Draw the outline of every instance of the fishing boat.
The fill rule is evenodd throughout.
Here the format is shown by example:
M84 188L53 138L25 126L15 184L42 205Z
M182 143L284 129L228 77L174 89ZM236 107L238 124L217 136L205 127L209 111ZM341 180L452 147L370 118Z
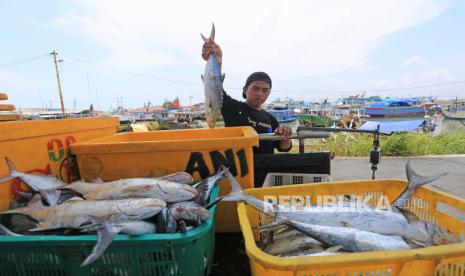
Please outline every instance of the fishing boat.
M374 117L410 117L421 116L426 114L433 113L436 109L436 104L432 102L427 102L422 99L418 98L387 98L382 101L378 101L370 104L365 109L365 114Z
M271 114L276 118L279 123L292 122L296 120L297 120L297 118L294 112L290 109L286 103L278 102L273 102L270 109L267 111Z
M464 132L465 130L465 110L461 111L458 111L454 110L454 112L452 112L443 110L437 113L441 115L442 115L439 127L436 132L436 134L441 134L455 132Z

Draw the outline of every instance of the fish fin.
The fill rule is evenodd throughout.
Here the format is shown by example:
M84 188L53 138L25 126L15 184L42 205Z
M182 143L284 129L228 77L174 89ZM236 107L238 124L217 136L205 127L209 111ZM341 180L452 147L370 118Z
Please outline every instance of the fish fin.
M22 235L15 233L7 228L7 227L1 224L0 225L0 235L13 236L22 236Z
M76 196L74 196L70 198L65 201L83 201L84 199L83 198Z
M9 158L5 156L5 160L7 164L9 169L10 175L16 172L17 172L16 166L14 164Z
M5 160L7 165L9 169L9 173L7 176L0 178L0 183L2 182L6 182L13 179L17 177L17 172L16 168L14 164L9 158L5 156Z
M221 79L223 83L225 78L225 73L224 72L221 76Z
M158 178L156 174L153 170L150 170L149 175L148 173L147 178Z
M94 183L104 183L104 182L101 178L97 177L97 178L90 179L92 180L89 182Z
M210 209L218 203L223 199L222 195L221 197L216 198L213 202L208 204L208 205L205 206L205 209L209 210Z
M208 42L210 38L212 40L214 40L215 36L215 28L214 23L212 23L212 27L209 39L207 39L202 33L200 33L202 38L205 41L203 42Z
M50 225L42 222L39 222L36 227L37 228L30 229L29 231L31 232L42 231L56 229L61 227L59 227L52 226Z
M411 160L413 159L409 159L406 164L406 168L407 180L409 181L415 177L413 176L417 176L418 175L413 168L411 164Z
M226 169L224 174L225 174L228 179L231 186L231 192L227 195L223 197L223 201L244 201L246 197L244 193L242 188L235 178L229 170L230 169Z
M204 77L201 73L201 77L203 83L204 81Z
M39 192L41 195L46 201L50 206L55 206L59 203L58 202L61 192L62 191L58 190L52 189L54 190L40 190Z
M339 245L335 246L333 246L326 249L325 252L337 252L343 248L343 246Z
M426 244L428 243L421 242L410 238L402 237L403 240L413 249L420 248L428 246L430 246Z
M200 32L202 39L205 41L203 42L208 42L208 39L201 33Z
M121 191L120 195L124 197L127 196L131 196L135 194L133 193L140 193L149 192L152 188L154 186L148 185L137 185L139 186L134 186L126 188L122 190Z
M96 244L93 249L91 254L87 257L81 265L83 267L88 265L96 261L104 252L111 243L116 235L117 235L119 231L113 228L115 227L110 227L110 223L106 222L99 218L91 216L93 217L89 218L96 224L96 228L98 239Z
M20 195L22 197L30 200L31 198L32 200L33 194L33 193L24 192L20 191L16 191L16 194Z
M412 158L407 161L406 168L407 178L409 182L409 186L415 186L412 188L415 188L432 182L435 181L448 174L449 173L443 173L438 175L432 176L422 176L416 172L413 168L411 164L411 163Z
M7 176L0 178L0 183L9 181L17 177L9 175L8 175Z
M215 36L215 26L213 22L212 23L212 27L210 35L210 39L213 40L214 40Z
M218 169L217 173L207 178L200 181L192 186L193 187L197 190L199 195L198 196L198 200L201 205L205 205L208 204L209 199L212 192L215 186L216 182L220 179L222 179L227 169L226 167L222 166L221 165L219 169Z

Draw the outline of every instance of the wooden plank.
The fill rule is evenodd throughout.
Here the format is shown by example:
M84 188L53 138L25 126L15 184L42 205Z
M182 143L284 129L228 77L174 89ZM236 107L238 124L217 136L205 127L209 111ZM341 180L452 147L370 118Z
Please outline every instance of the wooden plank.
M21 115L17 114L0 114L0 121L14 121L19 120L21 119Z
M7 100L8 98L7 94L1 93L0 94L0 100Z
M15 106L10 104L0 104L0 111L10 111L15 110Z

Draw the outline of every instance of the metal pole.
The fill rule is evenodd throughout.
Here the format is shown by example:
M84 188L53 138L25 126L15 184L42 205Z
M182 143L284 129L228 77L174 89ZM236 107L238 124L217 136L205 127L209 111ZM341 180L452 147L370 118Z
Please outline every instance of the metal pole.
M56 56L57 54L55 50L50 54L53 55L56 71L58 86L60 100L62 112L63 115L65 115L65 111L63 99L62 92L61 83L58 68Z
M317 138L327 138L329 137L329 133L324 132L306 131L300 131L296 133L293 133L290 138L291 139L296 139ZM269 141L284 140L284 139L281 135L277 135L273 133L261 133L263 134L259 134L259 140L265 141Z

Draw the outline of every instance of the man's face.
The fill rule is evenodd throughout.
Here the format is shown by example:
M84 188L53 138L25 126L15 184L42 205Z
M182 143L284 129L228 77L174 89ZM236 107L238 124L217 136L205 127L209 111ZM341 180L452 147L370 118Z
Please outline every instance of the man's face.
M270 86L267 82L261 81L255 81L251 83L250 83L246 91L246 103L250 106L256 109L260 109L261 105L266 101L269 95L271 90Z

